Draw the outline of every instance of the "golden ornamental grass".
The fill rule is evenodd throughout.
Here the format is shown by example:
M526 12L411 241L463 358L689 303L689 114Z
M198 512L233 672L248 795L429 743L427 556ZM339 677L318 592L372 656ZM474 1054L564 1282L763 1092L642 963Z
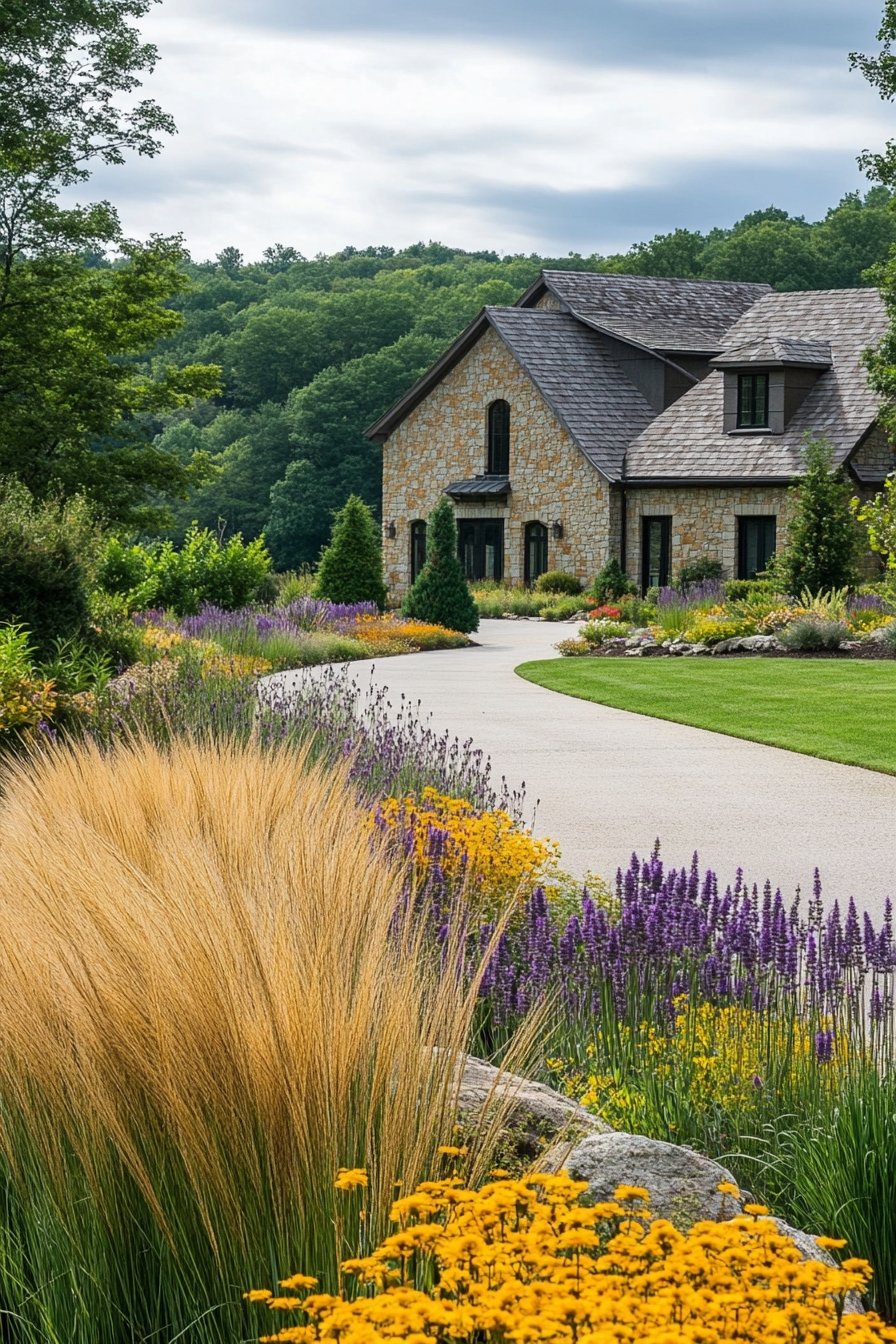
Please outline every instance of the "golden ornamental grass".
M341 773L322 768L293 750L179 741L166 750L138 740L107 756L87 744L9 766L0 811L0 1145L15 1215L0 1228L0 1307L36 1321L21 1339L118 1340L159 1330L165 1339L209 1309L192 1340L235 1338L229 1307L246 1283L301 1267L330 1281L341 1256L361 1249L333 1237L341 1222L332 1183L338 1167L365 1166L371 1177L365 1200L372 1246L386 1232L396 1178L410 1186L429 1173L452 1124L453 1057L466 1043L474 1004L453 975L440 975L412 928L395 929L403 875L376 845Z

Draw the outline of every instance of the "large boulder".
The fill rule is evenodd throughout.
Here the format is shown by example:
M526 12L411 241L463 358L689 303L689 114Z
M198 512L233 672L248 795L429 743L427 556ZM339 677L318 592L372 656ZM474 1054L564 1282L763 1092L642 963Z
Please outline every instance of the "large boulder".
M459 1121L466 1126L475 1125L493 1106L502 1108L503 1164L517 1162L527 1165L537 1160L544 1169L559 1170L575 1146L586 1135L600 1135L610 1132L609 1126L581 1106L545 1085L499 1069L474 1056L463 1056L459 1064L460 1076L456 1078Z
M651 1209L656 1215L667 1219L683 1230L699 1220L725 1220L740 1212L740 1204L731 1197L720 1193L717 1186L723 1182L735 1183L733 1175L719 1164L685 1147L626 1133L610 1132L586 1136L570 1153L565 1165L573 1179L589 1182L589 1197L597 1201L612 1199L615 1189L620 1185L642 1186L649 1191Z

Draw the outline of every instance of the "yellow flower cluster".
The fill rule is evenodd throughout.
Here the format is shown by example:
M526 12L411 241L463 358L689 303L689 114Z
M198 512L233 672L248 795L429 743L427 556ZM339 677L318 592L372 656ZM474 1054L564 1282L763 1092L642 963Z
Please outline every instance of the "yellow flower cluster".
M272 663L263 658L226 652L218 644L187 637L177 631L147 624L142 631L142 641L145 649L154 656L169 658L191 654L199 659L202 678L227 677L238 679L260 676L272 670Z
M806 1260L761 1208L726 1222L698 1222L686 1233L650 1213L645 1189L620 1186L614 1199L587 1206L580 1201L588 1186L561 1173L492 1182L478 1190L465 1188L458 1178L421 1184L412 1195L398 1199L391 1210L397 1230L370 1255L343 1263L343 1272L355 1279L355 1293L278 1297L259 1289L244 1296L273 1310L300 1311L300 1321L261 1339L292 1344L449 1344L453 1341L487 1339L493 1344L772 1344L896 1344L896 1332L874 1315L842 1315L846 1293L864 1291L871 1274L866 1261L846 1260L839 1268ZM309 1280L295 1275L280 1285L302 1289Z
M805 1066L813 1052L812 1032L793 1033L793 1022L774 1019L743 1006L718 1006L703 1002L690 1007L685 996L677 1000L674 1022L668 1031L648 1022L637 1028L625 1023L614 1026L613 1052L643 1060L653 1096L673 1096L696 1113L736 1110L741 1114L750 1109L766 1082L767 1060L786 1061L790 1070ZM648 1094L636 1081L607 1070L564 1067L564 1060L550 1061L561 1074L563 1090L616 1128L639 1133L651 1128L656 1117ZM598 1027L595 1041L588 1045L586 1054L595 1060L608 1058ZM844 1058L847 1040L838 1036L833 1047L835 1058ZM831 1070L818 1076L820 1082L837 1074Z
M503 810L479 811L466 800L441 794L432 787L423 790L421 799L389 797L379 804L376 814L389 831L413 832L415 864L422 876L434 858L433 831L444 834L444 845L438 849L438 863L450 880L468 880L470 893L483 913L495 914L509 898L524 898L538 882L552 876L559 856L559 846L553 841L534 838L528 829L520 826Z
M396 616L371 616L357 616L350 634L379 654L404 653L434 649L462 647L471 643L466 636L438 625Z
M57 697L53 682L25 676L17 677L4 678L0 686L0 734L15 732L19 736L30 736L42 720L50 721L57 706Z

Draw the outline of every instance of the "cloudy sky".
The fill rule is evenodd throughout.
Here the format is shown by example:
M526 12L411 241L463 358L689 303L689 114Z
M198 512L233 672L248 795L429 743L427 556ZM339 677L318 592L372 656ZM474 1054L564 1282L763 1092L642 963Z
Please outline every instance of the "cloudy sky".
M896 106L883 103L846 61L849 50L873 50L883 0L566 0L186 0L164 0L145 25L162 58L146 89L175 117L180 132L158 158L97 173L91 192L114 200L130 235L182 231L197 260L235 244L251 259L272 242L288 243L308 256L345 246L435 239L464 247L554 254L612 252L680 226L706 229L772 203L816 219L845 192L866 185L854 162L857 153L896 135Z

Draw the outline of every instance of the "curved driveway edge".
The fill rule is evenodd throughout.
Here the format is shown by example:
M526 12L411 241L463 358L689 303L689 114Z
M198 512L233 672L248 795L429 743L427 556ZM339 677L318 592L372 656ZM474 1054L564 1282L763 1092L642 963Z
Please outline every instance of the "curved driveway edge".
M561 842L563 866L578 877L591 869L610 879L635 851L645 856L659 836L666 863L681 867L698 849L702 867L714 867L724 888L741 866L750 882L770 879L787 897L798 885L808 894L818 865L827 902L853 897L879 921L886 897L896 897L892 839L896 814L896 778L568 697L536 686L513 674L521 662L555 656L554 643L570 633L567 624L483 620L475 648L410 655L349 665L362 688L373 678L396 698L403 693L432 716L433 725L463 739L469 737L491 757L494 777L505 776L512 787L525 780L528 813L538 799L535 830ZM276 677L287 681L304 674L294 671Z

